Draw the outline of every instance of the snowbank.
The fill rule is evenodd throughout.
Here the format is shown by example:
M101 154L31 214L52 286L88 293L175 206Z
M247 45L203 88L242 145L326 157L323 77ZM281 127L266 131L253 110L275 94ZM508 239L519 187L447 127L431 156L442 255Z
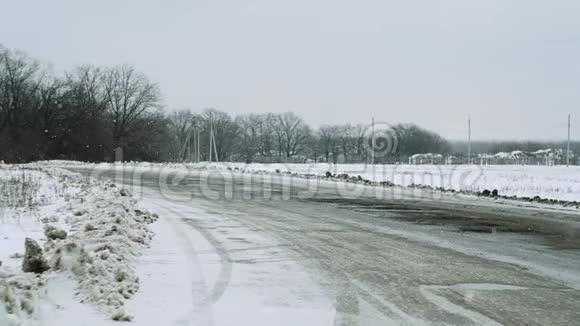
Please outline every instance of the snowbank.
M32 325L31 319L35 319L38 315L39 290L44 284L43 278L30 273L23 273L10 269L5 268L0 270L0 325L12 326L21 325Z
M33 165L20 166L0 165L2 198L0 212L2 218L0 228L0 325L35 325L39 318L39 302L46 293L43 287L47 280L57 275L64 275L77 281L79 290L77 300L94 303L100 311L107 313L112 319L126 321L132 319L123 309L126 300L132 297L139 289L139 279L134 269L137 258L148 245L154 235L147 226L156 220L157 216L139 208L129 192L106 182L90 179L60 169ZM21 272L24 238L31 238L44 245L44 255L48 261L51 271L38 275Z
M78 281L83 299L96 303L112 314L124 319L129 319L122 310L125 300L130 299L139 289L139 279L133 268L137 258L150 242L153 236L152 232L148 230L148 225L156 220L156 216L135 207L136 203L124 189L119 190L112 184L109 185L93 185L85 187L78 195L57 212L65 221L71 234L67 239L48 241L45 246L52 270L69 272Z

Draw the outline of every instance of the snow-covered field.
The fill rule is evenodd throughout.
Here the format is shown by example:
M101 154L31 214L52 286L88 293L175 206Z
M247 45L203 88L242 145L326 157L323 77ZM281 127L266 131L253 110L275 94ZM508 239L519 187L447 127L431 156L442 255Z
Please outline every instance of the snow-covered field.
M224 171L236 169L247 172L289 172L304 175L323 175L328 171L334 174L347 174L351 176L360 176L364 179L379 182L388 181L400 186L423 185L439 188L479 192L485 190L497 189L500 195L524 197L532 197L539 196L543 198L568 201L580 201L580 166L535 166L513 165L375 165L353 164L251 164L222 162L224 163L161 163L157 164L147 163L126 163L116 166L134 171L141 170L146 171L160 169L167 172L197 169L206 169ZM43 164L76 165L98 169L108 169L114 166L110 164L90 164L77 162L57 161L50 161Z
M580 200L580 167L576 166L569 167L559 166L525 166L503 165L490 166L482 165L360 165L341 165L317 164L311 165L289 164L251 164L237 166L246 170L289 171L294 173L317 174L323 174L327 171L337 174L361 175L365 179L378 182L389 181L397 185L405 186L416 185L426 185L435 188L439 187L447 189L474 191L492 190L496 189L503 195L523 197L538 197L570 201Z
M105 182L83 178L79 175L55 168L40 167L36 165L17 166L0 164L0 185L2 197L0 203L0 325L12 326L45 324L66 307L54 302L55 298L65 296L76 297L76 301L91 303L91 308L112 319L130 319L130 313L124 310L125 301L135 295L139 289L139 279L133 268L137 259L150 242L153 235L148 227L157 217L137 207L137 203L127 191ZM38 273L23 273L23 264L26 260L25 241L35 240L43 251L42 256L36 256L39 268Z

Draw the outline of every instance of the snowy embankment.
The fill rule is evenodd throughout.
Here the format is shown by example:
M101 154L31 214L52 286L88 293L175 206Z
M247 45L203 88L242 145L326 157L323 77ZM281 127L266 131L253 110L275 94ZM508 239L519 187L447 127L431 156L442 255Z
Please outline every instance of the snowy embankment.
M106 182L83 178L79 175L50 167L34 165L15 166L11 165L0 165L0 263L0 325L33 325L50 319L50 308L46 309L46 303L53 294L50 290L65 288L64 284L58 284L59 280L75 280L78 290L76 296L78 301L93 303L96 309L117 320L127 320L131 318L123 309L124 303L139 290L139 279L134 270L137 259L150 242L153 235L147 226L158 217L136 207L136 202L127 191Z
M256 171L263 170L273 172L277 170L303 174L324 174L327 170L336 175L345 174L357 176L376 182L387 182L406 187L419 185L434 188L477 193L497 189L499 194L507 196L528 197L532 198L538 196L542 198L567 201L575 201L580 199L580 166L548 166L499 165L493 166L487 165L392 165L330 164L250 164L236 166L247 171Z
M580 197L580 166L535 166L513 165L389 165L345 164L250 164L225 162L221 163L125 163L121 165L103 164L94 164L66 161L51 161L43 163L50 165L74 165L97 169L108 169L119 166L133 170L141 170L146 171L158 169L162 169L167 172L199 169L222 170L235 170L247 172L290 173L302 176L322 176L329 172L335 176L346 175L352 176L378 183L385 183L408 187L419 186L424 186L436 189L443 189L475 194L496 189L501 196L536 199L571 202L578 201Z

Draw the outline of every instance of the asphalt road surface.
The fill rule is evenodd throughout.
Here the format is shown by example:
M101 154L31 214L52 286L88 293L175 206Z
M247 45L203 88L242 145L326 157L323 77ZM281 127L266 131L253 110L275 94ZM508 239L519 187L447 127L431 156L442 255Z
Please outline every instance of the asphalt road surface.
M422 190L360 186L323 181L318 182L275 176L229 174L225 176L215 173L201 175L197 170L186 175L103 171L74 171L113 179L130 187L146 202L153 203L165 214L184 216L193 214L188 208L202 210L213 218L185 218L179 220L182 231L201 233L220 255L220 273L230 274L246 266L252 267L244 277L257 279L256 268L284 259L300 266L335 310L332 322L336 325L421 325L580 325L580 215L577 211L554 207L538 208L523 204L441 194ZM308 304L310 298L300 284L285 281L288 292L284 304ZM276 244L276 250L254 253L250 250L257 235ZM227 280L214 289L211 305L217 303L222 295L229 292ZM253 286L263 286L263 291L268 291L268 278L262 277ZM283 279L284 269L275 277Z

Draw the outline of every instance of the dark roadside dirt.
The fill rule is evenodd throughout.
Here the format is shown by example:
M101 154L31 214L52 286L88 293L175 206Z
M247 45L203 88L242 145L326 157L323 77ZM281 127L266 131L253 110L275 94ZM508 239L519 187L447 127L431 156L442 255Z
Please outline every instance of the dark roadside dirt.
M390 218L411 223L449 227L459 232L496 233L509 233L526 234L542 238L549 245L557 249L580 249L580 223L578 223L578 214L556 211L514 207L492 206L416 200L393 200L362 198L316 198L307 199L307 201L337 205L339 208L348 209L374 214L379 218Z

